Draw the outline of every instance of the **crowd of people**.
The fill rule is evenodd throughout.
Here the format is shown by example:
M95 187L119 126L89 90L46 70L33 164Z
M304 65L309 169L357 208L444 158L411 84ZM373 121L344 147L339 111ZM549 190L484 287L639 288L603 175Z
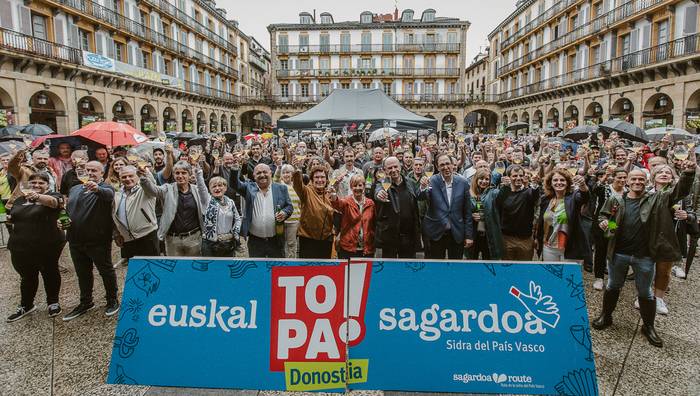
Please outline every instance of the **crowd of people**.
M46 292L49 317L61 314L58 298L61 282L58 260L67 242L80 288L80 303L62 318L69 321L93 309L93 266L100 273L106 292L105 315L114 315L120 309L115 268L136 256L187 256L285 258L380 257L384 258L473 259L513 261L577 261L594 276L593 289L603 291L602 313L591 324L596 330L609 327L625 280L633 278L638 296L635 302L643 321L642 332L653 346L663 346L654 326L655 315L669 313L666 295L672 275L684 279L691 265L700 232L696 215L700 196L693 142L674 141L670 135L653 144L636 143L614 133L599 133L577 143L535 134L521 136L442 133L438 135L390 137L372 145L357 137L325 135L290 138L281 133L272 139L253 139L237 144L217 135L204 140L162 143L147 151L121 147L80 150L65 142L58 145L56 157L50 157L45 149L23 150L0 157L0 196L8 210L7 223L12 264L20 277L21 302L7 322L17 321L36 310L35 298L41 274ZM113 243L120 249L121 261L112 265Z

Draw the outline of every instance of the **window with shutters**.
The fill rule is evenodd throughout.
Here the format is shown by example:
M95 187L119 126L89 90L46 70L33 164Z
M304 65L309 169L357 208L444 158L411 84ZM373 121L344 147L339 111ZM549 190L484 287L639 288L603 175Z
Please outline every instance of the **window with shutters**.
M385 51L391 51L393 48L393 34L390 32L383 32L382 35L382 50Z
M319 61L320 65L319 66L321 70L325 71L329 71L330 67L330 59L328 58L321 58Z
M84 50L85 51L90 51L90 33L82 29L78 30L79 37L80 49Z
M351 37L349 33L341 33L340 37L341 51L342 52L349 52L351 49Z
M309 40L309 35L307 34L300 34L299 37L299 47L300 52L304 52L304 53L308 52Z
M687 7L686 6L685 11L683 29L683 35L691 35L697 32L698 7L698 5L691 5Z
M664 44L668 42L668 20L663 20L665 21L658 22L656 25L657 37L657 45L659 45Z
M361 51L366 52L371 50L371 32L362 32L361 39Z
M114 58L120 62L124 62L124 44L120 43L117 43L115 40L114 45Z
M319 36L320 44L320 51L323 52L329 52L330 50L330 37L328 33L324 33Z
M48 39L46 25L46 17L36 14L32 14L32 36L41 39L46 40Z

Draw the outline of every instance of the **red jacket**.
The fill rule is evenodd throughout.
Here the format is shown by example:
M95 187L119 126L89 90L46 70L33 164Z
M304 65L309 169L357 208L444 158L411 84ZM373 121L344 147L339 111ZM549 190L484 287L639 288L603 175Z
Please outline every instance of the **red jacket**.
M340 247L344 250L350 252L356 252L360 228L362 226L364 243L363 254L370 254L374 252L374 234L375 226L374 201L368 198L363 196L364 202L364 206L361 214L358 206L352 195L331 202L334 209L341 213L340 240Z

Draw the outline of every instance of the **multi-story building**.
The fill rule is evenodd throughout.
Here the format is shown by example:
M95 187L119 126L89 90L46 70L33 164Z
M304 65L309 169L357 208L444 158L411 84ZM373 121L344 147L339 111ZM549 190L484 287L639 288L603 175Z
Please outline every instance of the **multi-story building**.
M464 83L466 63L466 37L470 23L457 18L439 17L434 9L427 9L417 18L413 10L408 9L399 14L398 9L392 14L374 14L368 11L362 12L356 21L336 22L331 14L324 12L318 16L305 12L299 14L299 24L273 24L268 27L271 40L273 120L296 114L321 100L335 88L380 89L416 113L438 119L441 127L461 129L468 101Z
M698 38L698 2L688 0L525 0L517 3L516 10L489 34L491 71L496 76L486 89L492 94L500 94L501 122L525 121L538 126L548 125L570 128L576 125L597 123L610 119L624 119L643 127L666 125L696 129L700 118L700 42Z
M104 0L100 2L88 0L0 0L0 123L44 123L60 133L67 133L97 119L128 122L146 133L169 130L211 132L235 129L239 70L247 66L248 58L239 53L240 33L236 21L227 18L226 12L210 0Z
M270 56L270 52L265 49L255 38L251 37L250 41L248 57L248 63L250 67L250 93L249 98L252 100L258 100L270 95L270 67L271 63Z
M467 97L471 100L481 101L489 94L487 90L487 85L491 80L489 75L490 65L489 49L488 47L483 51L476 55L471 64L465 69L465 85ZM466 115L464 123L465 130L471 131L478 130L492 131L496 129L497 125L497 114L492 112L476 110Z

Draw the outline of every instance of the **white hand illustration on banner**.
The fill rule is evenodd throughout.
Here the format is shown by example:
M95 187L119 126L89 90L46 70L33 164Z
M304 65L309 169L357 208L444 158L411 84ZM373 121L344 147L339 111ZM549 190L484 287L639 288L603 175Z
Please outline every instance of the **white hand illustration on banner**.
M543 323L552 328L555 328L560 318L559 311L557 304L553 301L551 296L547 295L542 295L541 287L530 280L529 287L530 294L525 294L513 285L510 289L510 294L519 300L529 312Z

